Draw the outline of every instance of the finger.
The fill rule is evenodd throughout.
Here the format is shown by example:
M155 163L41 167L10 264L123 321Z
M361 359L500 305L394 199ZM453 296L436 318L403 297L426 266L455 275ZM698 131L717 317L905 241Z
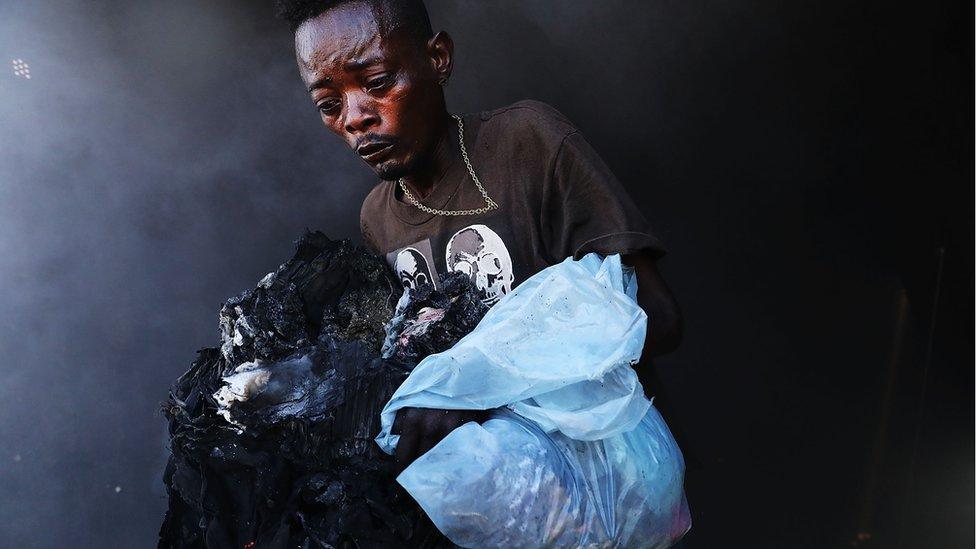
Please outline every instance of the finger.
M400 436L395 453L396 460L404 467L408 465L415 459L418 445L422 436L422 432L418 425L411 424L406 424Z
M413 459L419 458L428 452L442 440L447 433L443 432L431 432L426 434L419 439L417 444L416 455Z
M397 411L396 413L394 422L391 428L391 433L397 435L401 433L404 420L411 412L413 408L406 407Z
M417 453L417 457L424 455L451 433L457 428L473 419L470 414L465 412L449 411L440 411L444 415L436 420L433 426L427 430L418 442Z
M470 411L466 411L462 419L461 423L475 422L480 424L488 420L491 414L486 410L472 410Z

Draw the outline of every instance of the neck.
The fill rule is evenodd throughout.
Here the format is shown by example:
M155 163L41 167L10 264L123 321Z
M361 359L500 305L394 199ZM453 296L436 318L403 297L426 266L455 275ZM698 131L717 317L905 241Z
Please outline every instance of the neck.
M427 160L413 173L402 178L404 182L412 192L422 199L431 194L436 184L441 181L457 155L458 148L456 131L451 131L455 126L455 120L445 111L437 122L437 135L435 139L434 146Z

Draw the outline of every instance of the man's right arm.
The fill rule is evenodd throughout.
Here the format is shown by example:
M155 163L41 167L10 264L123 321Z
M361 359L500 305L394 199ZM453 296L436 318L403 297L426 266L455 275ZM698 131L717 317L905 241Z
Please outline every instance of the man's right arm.
M490 412L475 410L449 410L414 408L403 408L398 411L391 432L400 436L395 453L398 464L405 468L417 458L428 451L455 429L466 423L473 421L480 423L487 420Z

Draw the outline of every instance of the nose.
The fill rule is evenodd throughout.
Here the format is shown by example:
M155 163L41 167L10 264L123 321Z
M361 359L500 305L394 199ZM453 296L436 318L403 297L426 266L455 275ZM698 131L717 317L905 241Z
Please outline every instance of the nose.
M372 98L366 94L351 94L347 100L347 107L344 122L344 126L346 131L351 134L363 133L379 123L379 118L375 108L375 104Z

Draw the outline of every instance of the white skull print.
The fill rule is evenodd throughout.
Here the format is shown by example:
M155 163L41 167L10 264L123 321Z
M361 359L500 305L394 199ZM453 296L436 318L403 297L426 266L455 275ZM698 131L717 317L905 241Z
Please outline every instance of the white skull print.
M512 261L506 246L500 237L486 225L476 224L464 228L456 232L449 240L446 247L446 265L448 272L461 272L469 276L481 292L483 302L492 305L511 290L514 279Z
M405 288L416 289L419 285L433 283L432 279L427 261L424 255L418 250L411 247L402 249L397 255L395 262L394 269L398 277Z

